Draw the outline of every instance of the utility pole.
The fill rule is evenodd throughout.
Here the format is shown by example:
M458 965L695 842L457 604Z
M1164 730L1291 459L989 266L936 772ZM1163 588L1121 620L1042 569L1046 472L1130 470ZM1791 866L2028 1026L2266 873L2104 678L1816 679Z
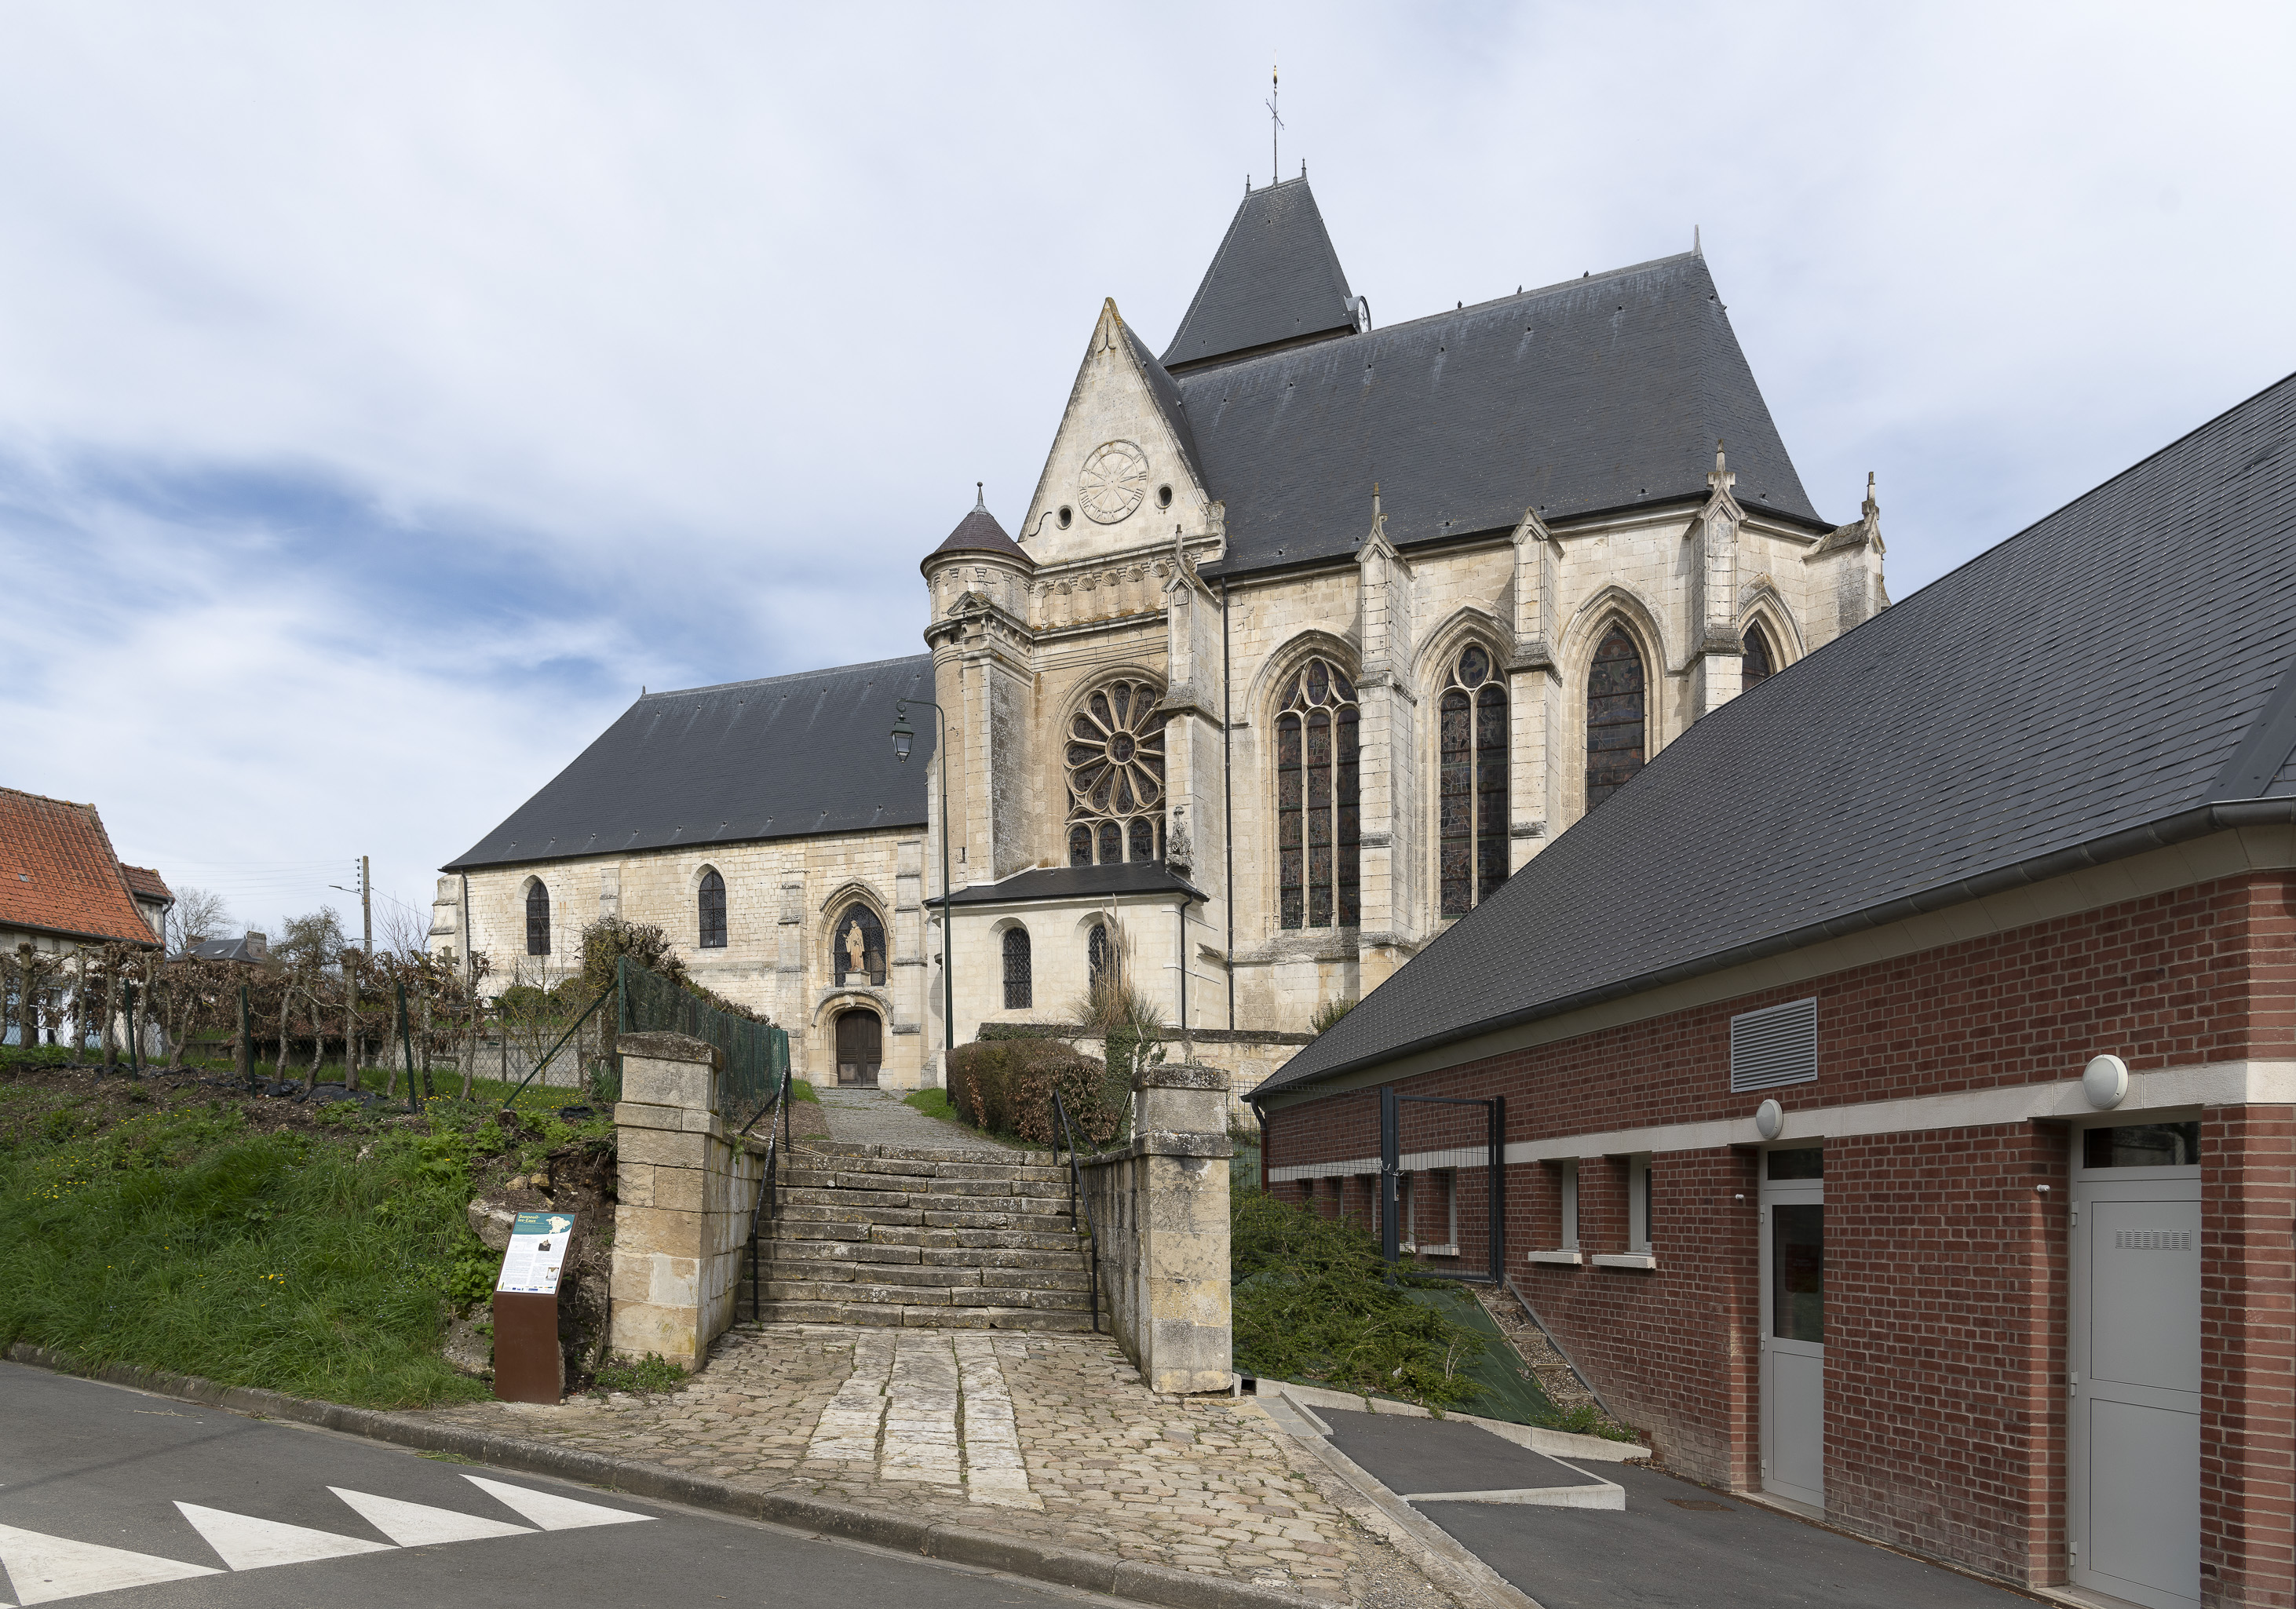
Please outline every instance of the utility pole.
M363 924L363 956L372 956L373 950L371 866L369 856L361 855L359 866L359 891L362 905Z

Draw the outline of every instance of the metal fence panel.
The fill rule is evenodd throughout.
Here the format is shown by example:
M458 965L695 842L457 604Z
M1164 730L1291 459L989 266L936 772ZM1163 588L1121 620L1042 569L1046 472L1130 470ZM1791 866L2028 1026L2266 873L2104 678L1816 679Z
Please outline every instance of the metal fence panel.
M1387 1258L1412 1255L1421 1272L1496 1283L1504 1278L1504 1100L1405 1096L1389 1086L1381 1090L1381 1231Z
M676 1031L713 1044L724 1055L719 1074L719 1112L731 1126L745 1129L772 1107L790 1064L788 1035L784 1030L720 1011L625 956L620 961L620 1032Z

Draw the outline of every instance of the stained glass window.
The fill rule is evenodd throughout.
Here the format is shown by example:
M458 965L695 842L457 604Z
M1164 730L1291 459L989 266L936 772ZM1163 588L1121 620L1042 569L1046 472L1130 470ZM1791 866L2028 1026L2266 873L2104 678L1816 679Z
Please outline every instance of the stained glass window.
M1070 866L1152 860L1160 858L1165 804L1165 754L1160 690L1147 683L1118 680L1095 692L1070 719L1065 758L1070 798L1068 850Z
M526 899L527 955L533 956L548 956L551 951L550 898L545 886L537 879L529 885Z
M1509 718L1505 692L1491 653L1479 645L1469 645L1455 658L1438 708L1439 868L1443 916L1461 915L1494 891L1508 874Z
M1104 924L1096 924L1089 930L1087 944L1088 981L1090 985L1096 987L1109 973L1113 959L1113 956L1109 932Z
M1742 689L1750 689L1773 673L1775 668L1775 661L1771 651L1767 635L1758 623L1749 627L1744 636L1742 665Z
M1311 659L1283 685L1275 723L1279 914L1283 928L1357 926L1360 922L1359 718L1355 690L1348 676L1323 658Z
M1642 655L1622 626L1613 625L1600 643L1589 675L1587 695L1586 792L1587 809L1592 810L1643 768L1645 753L1645 671Z
M1031 940L1024 928L1013 927L1006 929L1002 937L1003 979L1004 1009L1011 1010L1031 1008L1033 1003Z
M726 895L723 878L714 868L705 872L699 887L699 948L725 948L727 943Z

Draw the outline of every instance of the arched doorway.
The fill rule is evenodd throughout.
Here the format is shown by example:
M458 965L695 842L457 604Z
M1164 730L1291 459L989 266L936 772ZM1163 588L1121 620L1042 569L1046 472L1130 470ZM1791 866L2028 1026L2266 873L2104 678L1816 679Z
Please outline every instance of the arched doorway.
M882 1055L882 1021L875 1013L863 1008L842 1012L834 1022L838 1085L876 1088Z

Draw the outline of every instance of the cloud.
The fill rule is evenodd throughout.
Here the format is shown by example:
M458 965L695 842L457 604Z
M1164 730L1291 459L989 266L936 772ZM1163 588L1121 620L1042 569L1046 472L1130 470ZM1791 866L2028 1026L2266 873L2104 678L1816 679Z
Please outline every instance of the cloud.
M0 14L0 625L13 652L0 693L10 784L98 800L127 858L241 876L252 921L332 897L312 870L369 851L395 897L427 906L430 874L576 754L642 685L692 685L916 651L923 600L914 567L988 482L992 509L1017 520L1103 295L1157 343L1176 323L1249 175L1267 179L1267 58L1283 48L1285 173L1305 156L1350 276L1382 323L1684 249L1698 225L1735 324L1817 506L1845 519L1877 470L1898 596L2295 366L2296 315L2272 286L2291 250L2279 110L2296 40L2284 9L1741 6L972 8L146 7L50 3Z

